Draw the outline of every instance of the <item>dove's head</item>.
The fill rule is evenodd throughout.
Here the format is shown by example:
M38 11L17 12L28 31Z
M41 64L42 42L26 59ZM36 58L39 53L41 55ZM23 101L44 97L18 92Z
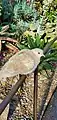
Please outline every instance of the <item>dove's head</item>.
M41 58L41 56L44 56L43 51L42 49L36 48L31 50L33 51L33 53L39 58Z

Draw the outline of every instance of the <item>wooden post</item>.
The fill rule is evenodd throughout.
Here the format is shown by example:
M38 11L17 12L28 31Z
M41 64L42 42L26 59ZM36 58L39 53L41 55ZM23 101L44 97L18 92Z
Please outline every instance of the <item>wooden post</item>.
M37 98L38 94L37 96L38 92L38 66L34 72L34 97L33 110L33 119L36 120L37 120Z

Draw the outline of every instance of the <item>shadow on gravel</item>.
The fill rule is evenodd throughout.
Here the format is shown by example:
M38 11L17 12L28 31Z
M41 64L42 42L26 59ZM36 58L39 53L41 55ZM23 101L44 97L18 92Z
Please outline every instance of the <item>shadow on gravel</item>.
M48 106L42 119L43 120L57 120L57 87L56 90L55 90L50 102Z

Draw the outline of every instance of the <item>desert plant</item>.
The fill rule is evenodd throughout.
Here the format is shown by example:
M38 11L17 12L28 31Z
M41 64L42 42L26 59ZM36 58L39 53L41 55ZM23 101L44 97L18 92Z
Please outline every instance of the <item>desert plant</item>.
M2 14L3 22L5 21L6 22L7 20L9 23L12 18L13 12L13 8L11 4L8 0L2 0L2 10L3 16Z
M35 37L28 35L28 37L26 37L26 39L22 41L20 41L22 42L18 44L19 49L26 48L32 49L35 48L39 48L43 49L45 45L45 40L42 40L40 36L38 35L33 36Z
M0 0L0 18L2 14L2 1Z
M19 0L20 1L16 3L14 7L14 16L15 20L23 19L25 21L33 20L33 18L37 17L37 13L34 7L32 7L32 4L28 5L27 4L26 0L21 0L23 1Z
M14 25L17 25L15 27L16 35L19 39L22 33L23 35L23 31L24 33L28 28L29 30L29 26L31 21L35 21L37 19L38 15L38 14L35 9L32 5L33 4L32 2L29 6L26 1L27 0L21 0L23 1L19 0L19 1L16 0L14 7L14 12L13 10L14 15L13 20L13 24L11 24L11 32Z

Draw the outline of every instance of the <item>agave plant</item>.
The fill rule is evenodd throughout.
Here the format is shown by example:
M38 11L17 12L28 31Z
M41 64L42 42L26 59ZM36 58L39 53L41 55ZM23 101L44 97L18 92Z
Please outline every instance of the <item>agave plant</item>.
M3 15L2 13L3 21L6 21L6 19L9 23L12 18L13 12L13 7L8 0L2 0L2 11Z
M11 24L11 28L13 28L14 24L17 25L15 27L16 35L19 39L22 33L23 35L23 31L24 33L28 28L29 30L29 26L31 21L35 21L37 19L38 15L38 14L35 9L34 6L32 8L33 3L31 2L29 6L26 1L27 0L21 0L23 1L19 0L18 2L17 0L14 6L14 9L13 14L14 12L13 23L13 27Z
M29 5L28 6L26 0L21 0L23 1L19 0L19 3L18 0L14 7L14 16L15 20L21 19L26 20L26 21L31 20L36 16L37 18L37 13L35 9L34 10L34 6L32 9L32 4L34 3L32 3Z

